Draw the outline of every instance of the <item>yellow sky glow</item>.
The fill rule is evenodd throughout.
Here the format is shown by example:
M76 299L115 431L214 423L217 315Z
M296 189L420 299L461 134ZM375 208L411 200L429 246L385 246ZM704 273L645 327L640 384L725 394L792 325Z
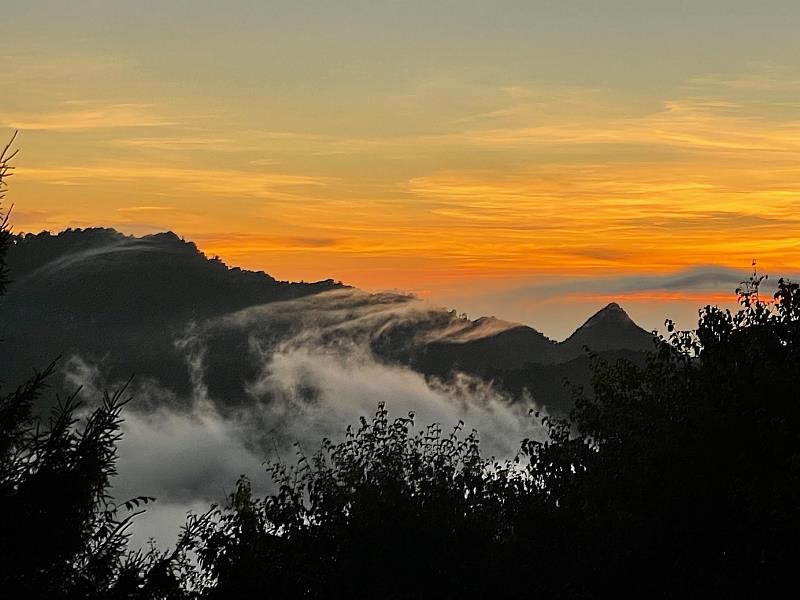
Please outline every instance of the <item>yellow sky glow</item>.
M800 271L800 71L791 64L740 61L714 68L676 57L684 76L659 77L643 68L616 82L560 77L557 71L514 75L502 61L445 66L446 53L437 54L441 68L396 69L396 77L354 59L320 72L324 52L317 47L303 69L287 70L277 54L238 71L231 55L205 79L199 75L213 60L194 43L153 58L146 50L101 54L87 50L63 53L28 48L6 59L0 85L14 85L19 93L0 103L0 124L9 134L18 128L20 153L8 198L15 205L14 226L17 231L59 230L68 227L110 226L135 235L170 229L231 264L264 270L281 279L314 280L333 277L368 290L401 289L449 303L526 286L541 277L569 279L664 275L706 264L747 271L753 257L774 276ZM684 292L657 290L631 292L631 302L692 302L724 293L711 288ZM394 56L388 45L381 56L397 65L412 64L414 56ZM580 69L577 59L564 58L564 72ZM602 293L586 291L585 303L600 301ZM511 317L535 320L533 312L512 312ZM225 39L210 37L209 45L221 49Z
M227 132L228 137L176 137L169 120L137 114L141 107L121 107L41 116L38 121L8 118L5 126L21 129L21 146L33 159L20 158L15 184L18 229L33 230L106 223L129 230L171 228L235 264L265 268L281 276L311 279L332 276L369 288L434 289L453 280L547 274L578 275L611 269L616 272L657 272L700 264L746 265L753 253L776 267L790 268L800 262L798 238L794 235L800 198L800 119L769 122L752 107L729 100L689 99L668 102L652 114L613 120L576 115L566 124L470 129L429 137L352 139L273 135ZM97 128L107 118L106 138L79 161L44 155L29 139ZM389 163L405 155L399 171L429 171L413 175L358 172L357 158L367 154ZM218 156L217 145L259 148L251 152L272 158L205 167ZM458 164L489 153L512 153L521 157L500 168L476 168ZM138 117L154 132L143 138L122 136ZM303 155L304 169L282 169L281 154ZM339 177L325 159L326 151L348 163ZM429 168L412 157L415 147L434 157ZM116 149L113 157L102 156L109 145Z

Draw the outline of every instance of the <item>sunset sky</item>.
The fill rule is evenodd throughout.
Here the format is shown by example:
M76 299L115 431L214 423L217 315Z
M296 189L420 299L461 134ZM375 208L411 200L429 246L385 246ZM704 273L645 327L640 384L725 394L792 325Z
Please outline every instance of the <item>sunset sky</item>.
M106 225L134 235L171 229L233 265L264 270L283 280L335 278L367 290L401 289L460 310L526 322L560 339L594 310L615 299L644 327L658 327L668 315L689 327L699 305L731 301L733 287L748 274L753 257L773 278L800 272L800 1L737 0L469 1L170 1L26 1L3 4L0 130L6 138L19 129L17 167L6 201L15 205L12 221L16 232Z

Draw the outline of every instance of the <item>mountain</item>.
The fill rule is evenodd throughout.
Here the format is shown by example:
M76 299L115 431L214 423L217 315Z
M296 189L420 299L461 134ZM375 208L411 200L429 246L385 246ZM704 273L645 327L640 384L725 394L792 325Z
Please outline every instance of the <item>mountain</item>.
M193 243L185 241L172 232L137 237L124 235L111 228L68 229L55 235L48 232L15 236L6 258L11 282L10 293L0 300L0 335L7 343L0 344L0 355L8 381L20 381L35 368L42 368L59 356L66 358L77 355L108 367L110 379L127 379L132 372L140 376L168 377L183 392L189 384L183 359L174 347L175 336L191 322L201 321L254 305L286 300L346 287L331 280L312 283L291 283L277 280L267 274L228 267L219 259L206 257Z
M470 373L484 375L492 370L521 368L527 362L553 363L558 350L558 344L540 332L528 326L501 321L492 317L484 317L473 322L473 331L444 337L426 344L421 347L412 364L424 373L440 376L454 370L461 370ZM491 323L492 327L486 327L486 323Z
M528 364L551 365L571 362L586 355L586 348L593 352L602 353L618 351L647 352L653 348L653 334L636 325L618 304L612 303L596 313L563 342L555 342L531 327L499 320L492 317L484 317L473 322L475 330L482 330L482 335L458 333L427 344L416 358L416 364L423 372L440 375L455 369L484 375L498 371L508 372L520 369Z
M187 402L197 393L205 394L229 409L270 396L277 362L302 353L313 353L324 361L326 356L368 357L448 383L464 373L488 380L516 396L530 393L541 404L563 412L571 403L571 392L562 382L587 383L590 371L584 345L597 352L637 359L652 347L651 335L636 325L618 305L611 304L593 316L564 342L558 343L529 326L488 317L473 320L402 294L369 294L330 280L313 283L280 282L267 274L229 267L217 258L208 258L192 243L171 232L136 237L124 235L112 229L95 228L16 236L7 257L12 283L8 295L0 300L0 355L7 383L18 382L61 355L68 384L94 372L110 386L134 374L151 402ZM317 382L312 373L299 372L290 394L313 401Z
M460 335L446 337L420 347L411 362L416 369L428 375L446 378L448 374L459 371L469 373L491 381L515 397L529 394L538 404L547 408L551 413L562 414L569 412L573 402L573 389L577 387L590 391L591 365L586 349L599 355L610 362L623 358L642 365L648 351L653 349L653 335L635 324L618 304L611 303L591 317L563 342L555 342L531 327L490 319L494 326L483 330L485 335ZM473 322L476 326L487 318Z
M568 338L559 345L564 356L575 356L585 347L594 352L599 352L623 349L641 351L648 351L653 349L653 334L639 327L617 303L611 303L592 316Z
M140 323L139 316L151 320L160 316L170 319L190 317L203 318L256 304L283 300L343 287L331 280L308 284L279 281L261 271L255 272L228 267L217 258L208 258L191 242L184 241L172 232L136 237L124 235L112 229L70 229L56 235L46 232L15 237L7 258L16 297L34 296L51 310L55 307L66 309L75 314L90 314L95 319L129 317Z

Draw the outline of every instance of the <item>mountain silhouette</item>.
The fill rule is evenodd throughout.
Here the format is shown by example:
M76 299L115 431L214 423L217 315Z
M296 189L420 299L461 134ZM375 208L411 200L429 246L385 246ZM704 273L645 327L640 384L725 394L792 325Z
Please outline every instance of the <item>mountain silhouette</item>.
M204 318L250 305L288 299L341 287L341 283L328 280L310 284L279 281L263 272L255 272L228 267L218 258L208 258L191 242L184 241L172 232L136 237L124 235L111 229L65 230L57 235L46 233L16 237L9 253L10 276L18 296L34 293L49 304L47 308L62 307L78 313L89 313L98 319L111 312L114 319L147 317L163 314L179 318L189 316Z
M487 331L485 336L453 336L427 344L414 357L412 364L418 370L429 375L446 378L449 373L463 371L490 380L516 397L529 394L538 404L547 408L551 413L565 414L572 408L574 387L590 390L591 366L587 349L611 362L623 358L639 364L643 363L647 351L653 350L653 335L637 325L618 304L612 303L596 313L564 341L558 342L551 340L535 329L524 325L495 321L504 325L498 332Z
M174 336L193 321L200 321L250 306L301 297L346 286L330 280L313 283L291 283L277 280L267 274L228 267L219 259L206 257L193 243L185 241L172 232L137 237L124 235L111 228L68 229L56 235L46 232L16 236L7 256L11 286L0 313L0 335L10 343L0 345L0 354L11 382L19 380L34 368L42 368L58 356L78 355L107 366L109 379L126 379L132 372L141 377L166 378L183 393L189 385L183 360L174 346Z
M647 351L653 349L653 334L639 327L617 303L612 302L592 316L561 344L561 350L564 356L575 356L582 348L587 347L592 351L599 352L614 350L632 350Z
M653 348L653 334L639 327L617 303L611 303L596 313L566 339L562 342L553 341L532 327L500 321L491 317L485 317L474 322L476 328L487 321L499 324L483 336L451 336L427 345L418 361L424 371L435 374L441 374L456 368L470 372L513 371L531 363L545 365L568 363L585 356L587 347L590 351L601 353L616 351L646 352Z
M453 370L462 370L470 373L485 374L492 370L506 369L511 370L520 368L528 362L551 363L557 360L559 344L530 326L503 322L506 326L503 330L480 337L447 337L425 345L416 358L415 365L428 374L443 375ZM482 318L475 322L478 327Z
M102 227L16 236L7 257L12 284L0 310L0 336L9 342L0 345L0 355L9 381L17 381L61 355L66 360L76 357L101 371L104 382L124 381L134 372L138 382L156 382L164 403L189 398L197 381L197 360L201 360L203 383L210 395L230 407L253 401L251 391L274 353L303 347L335 352L361 347L378 360L410 367L424 375L446 381L461 372L487 379L517 395L530 392L540 404L567 411L572 398L564 379L580 384L588 381L589 365L584 345L593 351L637 358L652 347L651 335L636 325L618 305L611 304L596 314L561 344L529 326L488 317L473 320L400 294L367 294L331 280L309 283L279 281L265 273L227 267L219 258L207 258L195 245L171 232L135 237ZM297 392L313 397L313 388Z

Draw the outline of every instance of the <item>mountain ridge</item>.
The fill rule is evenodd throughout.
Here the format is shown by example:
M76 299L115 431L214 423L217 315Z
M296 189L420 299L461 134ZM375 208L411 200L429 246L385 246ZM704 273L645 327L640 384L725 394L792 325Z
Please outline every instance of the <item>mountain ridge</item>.
M106 370L105 381L123 381L132 373L161 382L176 397L186 397L193 383L179 341L208 322L205 354L209 390L235 404L247 398L247 383L257 378L261 364L251 355L253 346L276 349L304 329L328 322L329 331L310 336L318 345L365 344L380 361L408 366L426 376L446 380L462 372L492 381L524 381L531 389L558 395L557 385L541 383L552 374L576 370L561 366L586 355L584 345L595 351L642 351L652 348L652 336L636 325L615 302L600 310L563 342L556 342L532 327L488 316L473 320L402 294L369 294L330 279L312 283L280 282L266 273L229 267L216 257L209 258L193 244L171 231L135 237L107 227L16 235L7 260L13 282L0 312L0 332L11 343L0 345L0 357L17 379L32 368L44 366L58 355L82 357ZM585 379L583 362L578 362L576 379ZM527 379L514 372L536 373ZM14 355L7 355L10 347L18 348Z

